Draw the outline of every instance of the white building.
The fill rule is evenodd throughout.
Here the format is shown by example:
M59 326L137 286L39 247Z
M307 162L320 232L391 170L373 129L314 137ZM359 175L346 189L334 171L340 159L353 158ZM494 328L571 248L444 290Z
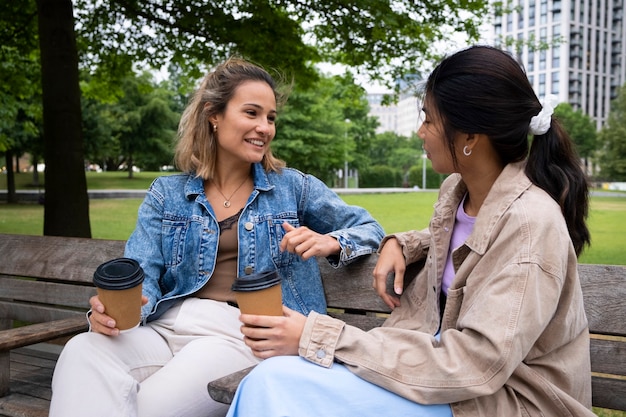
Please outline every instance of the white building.
M417 132L418 124L418 101L416 93L410 84L402 83L401 88L402 93L400 95L397 103L383 106L382 102L385 95L391 93L388 91L375 91L367 93L367 97L370 107L369 115L377 117L380 124L375 133L393 132L399 135L408 137Z
M557 95L560 102L569 102L575 110L580 109L596 121L597 129L601 127L608 117L611 101L625 81L626 44L623 14L624 0L511 0L504 8L504 14L494 17L493 33L496 44L513 52L524 65L536 92L540 99L549 94Z

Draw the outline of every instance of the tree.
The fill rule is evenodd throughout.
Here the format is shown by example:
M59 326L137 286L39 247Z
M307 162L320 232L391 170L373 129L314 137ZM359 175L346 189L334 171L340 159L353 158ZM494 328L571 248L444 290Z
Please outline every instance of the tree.
M73 27L72 0L37 0L41 54L46 170L46 201L43 233L76 236L90 236L86 182L82 168L84 152L81 134L81 111L76 50L80 55L81 67L113 91L136 64L160 68L165 62L179 67L195 79L208 67L232 54L239 54L268 68L275 68L302 86L313 83L317 77L312 65L324 61L352 66L376 79L385 78L390 83L404 73L415 73L423 62L438 54L439 41L458 31L478 39L478 28L487 6L486 0L424 2L355 0L349 4L338 0L320 2L309 0L258 0L211 2L200 0L165 0L157 2L133 0L76 0L76 34ZM21 2L4 2L17 3L4 18L11 19L22 12Z
M172 140L175 136L176 126L179 116L170 109L169 103L168 92L162 89L155 88L152 77L149 73L145 72L138 76L129 76L124 79L122 85L123 95L111 109L117 121L113 133L119 143L119 148L128 172L128 177L133 178L133 168L136 164L136 158L147 160L163 158L162 163L156 163L157 167L171 162L173 156L169 150Z
M575 111L569 103L561 103L555 109L554 114L561 123L575 144L579 156L584 159L586 168L589 164L589 158L593 155L597 148L597 133L595 125L591 118L580 110Z
M606 180L617 181L626 181L626 86L623 86L620 90L617 97L611 104L611 109L607 121L603 127L599 134L599 140L602 145L600 153L600 177Z
M9 203L17 202L13 166L14 157L19 157L30 143L35 143L41 136L41 119L40 70L36 21L33 17L37 14L34 3L10 2L1 2L0 7L0 76L1 81L0 86L0 153L4 154L7 166L7 199Z
M333 94L336 86L333 80L329 78L321 78L315 85L315 89L294 89L285 105L279 114L277 121L277 134L272 144L272 148L278 157L285 160L288 165L314 175L328 183L334 178L334 172L343 166L344 158L350 155L354 148L354 141L348 135L343 110L338 100L334 99Z

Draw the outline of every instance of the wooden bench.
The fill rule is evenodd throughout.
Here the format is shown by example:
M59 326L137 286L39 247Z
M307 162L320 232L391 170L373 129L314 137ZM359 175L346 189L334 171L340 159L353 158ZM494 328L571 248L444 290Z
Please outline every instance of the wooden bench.
M123 255L125 241L0 234L0 416L47 416L51 394L50 385L53 370L61 345L66 338L88 328L85 314L89 307L88 300L95 292L92 282L93 273L99 264ZM51 340L57 344L37 345ZM13 324L35 323L19 327Z
M89 307L88 300L93 293L92 276L98 264L123 255L124 241L0 234L0 335L0 416L21 417L43 417L48 415L52 372L63 342L69 337L87 329L85 313ZM593 378L593 404L598 407L626 410L626 312L623 304L626 299L626 268L621 266L591 265L579 265L587 312L592 332L591 347ZM371 256L362 259L345 268L334 270L322 259L320 263L330 313L364 329L368 329L381 324L389 310L371 289L372 271L377 257ZM209 391L214 398L226 403L230 402L244 371L209 383ZM15 328L13 322L34 324ZM415 266L409 274L416 274Z
M592 402L595 407L626 411L626 267L620 266L580 264L579 271L591 334L590 342L592 374ZM330 315L340 318L348 323L366 330L381 324L389 309L374 292L372 288L372 273L376 260L376 256L370 256L354 263L347 268L335 270L324 261L320 263ZM212 398L223 403L230 404L240 380L253 368L248 368L209 383L207 387ZM412 265L407 272L407 277L414 276L420 267Z

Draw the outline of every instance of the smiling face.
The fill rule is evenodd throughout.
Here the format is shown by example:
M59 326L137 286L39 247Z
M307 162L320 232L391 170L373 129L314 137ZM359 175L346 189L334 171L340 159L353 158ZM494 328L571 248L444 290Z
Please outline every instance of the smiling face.
M217 154L219 162L236 163L254 163L261 162L276 132L275 126L276 114L276 100L273 90L267 83L260 81L246 81L237 87L232 98L228 103L223 113L210 118L211 124L217 126Z

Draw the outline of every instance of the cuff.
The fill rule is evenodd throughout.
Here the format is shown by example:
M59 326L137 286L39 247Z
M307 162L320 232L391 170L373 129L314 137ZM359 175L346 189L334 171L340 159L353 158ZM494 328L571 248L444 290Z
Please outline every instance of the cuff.
M338 339L345 325L343 321L312 311L307 318L300 340L299 347L299 355L309 361L327 368L331 366L334 360L335 349L337 344Z

